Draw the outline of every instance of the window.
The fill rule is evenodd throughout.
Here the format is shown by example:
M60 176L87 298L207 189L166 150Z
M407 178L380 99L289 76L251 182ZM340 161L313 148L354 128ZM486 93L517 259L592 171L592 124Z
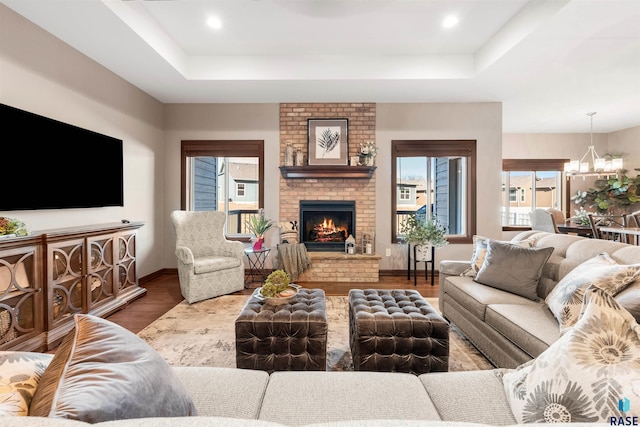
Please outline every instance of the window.
M237 183L236 186L236 196L244 198L245 196L245 184L243 183Z
M181 209L197 211L212 210L220 210L227 213L226 231L228 235L238 237L249 234L244 224L250 216L257 215L259 208L264 207L264 141L182 141L181 152Z
M550 208L560 210L566 213L569 202L568 198L570 193L569 182L563 179L562 173L566 159L504 159L503 163L502 182L502 227L507 230L511 227L526 227L530 225L529 212L537 208Z
M476 208L476 141L462 140L445 141L441 140L414 140L410 141L392 141L392 201L392 239L393 243L401 242L400 225L409 214L421 214L425 218L435 214L442 224L446 226L448 231L447 238L451 243L469 243L476 230L475 212ZM402 196L405 188L416 193L409 196L410 205Z
M405 200L410 200L411 192L411 191L409 188L405 187L401 187L400 190L400 200L407 201Z

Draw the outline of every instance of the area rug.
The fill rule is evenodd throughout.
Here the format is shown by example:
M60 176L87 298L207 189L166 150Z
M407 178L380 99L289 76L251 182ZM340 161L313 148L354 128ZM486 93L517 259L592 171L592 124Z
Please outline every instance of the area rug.
M189 305L186 301L180 303L150 325L137 334L156 350L171 365L192 366L236 367L235 350L235 320L250 296L221 296L216 298ZM327 353L327 371L343 371L354 370L349 347L348 296L327 296L326 301L328 322ZM493 366L465 339L453 327L450 336L450 348L449 371L462 371L492 369ZM426 298L432 306L437 307L437 298Z

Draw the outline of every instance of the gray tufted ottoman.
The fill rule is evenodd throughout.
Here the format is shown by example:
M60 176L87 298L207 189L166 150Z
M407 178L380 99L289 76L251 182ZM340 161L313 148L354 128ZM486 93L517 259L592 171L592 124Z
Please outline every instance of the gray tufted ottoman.
M264 370L270 372L288 370L326 370L327 324L325 293L320 289L306 289L302 288L293 302L276 305L272 305L251 297L235 321L236 345L236 366L240 368Z
M449 323L415 290L399 290L353 289L349 293L350 346L355 370L395 372L404 372L416 374L448 370L449 348Z

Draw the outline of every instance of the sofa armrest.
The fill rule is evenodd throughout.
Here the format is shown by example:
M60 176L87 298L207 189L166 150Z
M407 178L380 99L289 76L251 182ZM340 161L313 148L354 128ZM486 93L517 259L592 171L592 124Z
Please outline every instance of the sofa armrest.
M176 249L175 253L177 258L179 262L186 265L193 264L194 264L194 257L192 251L188 248L184 246L177 246Z
M439 265L439 274L442 275L452 276L454 275L458 276L471 267L470 261L446 260L442 260Z

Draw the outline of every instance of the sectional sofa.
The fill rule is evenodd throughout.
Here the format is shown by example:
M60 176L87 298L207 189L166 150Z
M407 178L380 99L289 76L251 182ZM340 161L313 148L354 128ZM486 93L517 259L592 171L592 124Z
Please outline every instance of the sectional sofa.
M471 261L455 261L443 260L439 266L439 308L444 317L462 332L497 368L514 368L537 357L560 337L561 333L557 319L548 308L545 299L560 280L582 263L602 253L607 253L618 262L625 264L640 263L640 247L612 241L593 239L571 235L532 231L525 231L515 236L511 243L531 241L530 248L553 248L553 252L545 263L535 292L536 300L477 282L473 274L464 274L472 268ZM635 283L615 297L638 318L640 303L640 283ZM509 269L518 267L512 264Z
M174 372L185 386L197 409L198 417L148 418L101 422L93 425L110 427L183 426L241 426L304 425L324 423L337 426L387 426L391 425L424 426L454 425L467 423L495 425L508 425L516 423L507 401L501 380L494 371L480 371L424 374L420 376L401 373L354 372L275 372L270 375L262 371L207 367L174 367ZM35 427L77 427L92 425L79 421L50 418L14 416L2 418L2 427L26 426Z

